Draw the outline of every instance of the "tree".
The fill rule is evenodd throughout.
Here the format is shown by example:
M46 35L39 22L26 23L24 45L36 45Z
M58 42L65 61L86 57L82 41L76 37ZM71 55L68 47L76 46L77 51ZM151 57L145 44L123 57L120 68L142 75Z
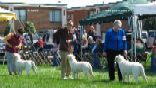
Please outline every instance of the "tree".
M28 33L32 34L36 33L36 29L34 25L35 24L29 21L28 20L25 24L25 31Z
M156 30L156 17L149 17L143 20L143 29L148 31L151 30Z

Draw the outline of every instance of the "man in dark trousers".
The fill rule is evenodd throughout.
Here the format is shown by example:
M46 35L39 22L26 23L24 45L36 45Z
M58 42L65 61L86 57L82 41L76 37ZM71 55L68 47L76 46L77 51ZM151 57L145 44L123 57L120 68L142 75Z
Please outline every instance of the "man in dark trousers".
M127 44L125 30L121 28L122 24L120 20L115 20L113 24L113 27L109 29L108 30L106 33L105 37L105 41L103 47L104 51L103 55L106 56L107 56L108 65L109 73L109 77L110 81L116 80L115 79L115 69L114 64L115 60L115 56L119 54L126 56L127 54ZM122 81L122 77L118 64L117 65L118 71L118 75L119 81Z

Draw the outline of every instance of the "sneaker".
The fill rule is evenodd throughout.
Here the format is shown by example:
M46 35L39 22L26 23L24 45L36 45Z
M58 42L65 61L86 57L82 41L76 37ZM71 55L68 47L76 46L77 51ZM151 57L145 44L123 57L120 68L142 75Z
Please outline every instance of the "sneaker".
M72 76L68 76L68 79L73 79L73 77Z
M68 79L66 76L62 79Z

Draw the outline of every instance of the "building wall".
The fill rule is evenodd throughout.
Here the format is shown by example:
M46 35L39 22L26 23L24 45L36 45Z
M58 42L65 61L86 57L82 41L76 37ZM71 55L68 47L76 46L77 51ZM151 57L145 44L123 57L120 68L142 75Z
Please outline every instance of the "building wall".
M106 10L110 7L109 6L105 6L103 7L88 7L84 8L72 9L71 7L71 9L67 11L67 15L68 19L72 19L74 23L74 26L77 27L78 27L79 23L79 21L89 16L91 11L95 11L96 14L96 9L97 9L101 10L99 11ZM84 27L86 31L88 31L90 27L90 25L87 25ZM96 31L96 24L93 24L93 25ZM101 28L102 30L102 27Z
M76 27L78 27L79 23L80 20L86 18L89 14L89 10L73 10L71 11L67 11L67 15L68 19L67 17L68 21L69 19L73 20L75 28Z
M59 23L53 23L49 21L49 11L55 9L60 9L61 11L61 7L32 7L28 6L30 7L15 7L15 10L18 10L23 9L27 11L27 21L29 21L33 22L38 32L39 31L49 29L55 29L59 27L62 27L62 23L61 22ZM67 10L67 20L72 19L74 23L74 26L77 27L78 27L79 23L79 21L89 16L90 12L93 11L98 12L96 11L97 9L102 10L106 10L110 7L108 6L103 6L105 7L99 6L101 7L96 7L96 9L93 5L93 7L85 7L81 8L81 7L77 9L72 9L72 8ZM105 24L101 24L101 32L106 32L107 29L113 25L110 23L103 23ZM5 22L0 22L0 29L1 29L0 31L3 31L5 28ZM15 21L15 29L17 29L21 26L22 26L20 22L19 21ZM123 27L126 29L128 29L127 23L125 20L123 23ZM88 32L90 24L89 26L88 24L86 27L85 25L85 28ZM94 24L95 30L96 28L96 24Z
M102 32L106 32L107 30L113 26L113 22L109 22L111 23L105 23L101 24L101 26ZM126 31L130 30L129 29L128 25L127 20L122 20L122 26L125 30Z
M58 9L61 10L61 7L15 7L14 10L26 10L27 20L28 21L29 21L33 22L38 32L39 31L50 29L56 29L62 27L62 22L56 22L58 23L50 22L49 19L49 11L52 10ZM6 22L0 22L0 32L4 32L6 26ZM22 26L22 25L19 20L16 20L15 23L15 30ZM21 21L24 23L25 23L25 21ZM5 7L6 9L8 8L6 7Z
M71 9L67 11L68 14L67 15L68 19L72 19L74 23L75 28L76 27L79 25L79 21L89 16L89 12L91 11L95 11L95 13L98 8L100 12L101 11L109 9L111 7L108 5L104 6L97 7L96 8L94 7L90 7L90 10L89 7L76 9L75 11L75 9ZM113 22L109 22L111 23L104 23L100 24L101 26L101 32L106 32L108 28L112 27ZM129 28L127 24L127 21L126 20L122 21L123 26L122 24L122 27L126 29L126 31L130 29ZM90 25L87 25L84 27L86 31L88 31L90 27ZM96 28L96 24L93 24L93 25L95 29L96 31L97 29Z
M6 27L7 22L5 21L1 22L3 21L0 21L0 33L4 32L4 31Z
M49 21L49 11L55 9L60 9L58 8L47 8L43 7L45 8L39 7L27 7L23 8L15 8L18 9L23 9L27 10L27 21L29 21L33 22L37 30L53 29L60 27L61 27L62 24L60 23L53 23ZM19 22L16 22L17 25L15 25L19 27Z

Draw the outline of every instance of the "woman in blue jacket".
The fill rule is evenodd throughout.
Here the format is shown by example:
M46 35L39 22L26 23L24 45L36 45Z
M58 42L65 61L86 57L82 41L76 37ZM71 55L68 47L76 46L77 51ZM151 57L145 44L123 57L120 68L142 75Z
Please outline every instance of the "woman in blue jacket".
M110 81L116 80L115 79L115 68L114 66L115 56L119 54L123 55L127 55L127 44L126 37L124 29L121 28L122 24L120 20L115 20L113 24L113 27L109 29L108 30L106 33L105 37L105 41L103 47L104 51L103 55L106 56L107 56L108 65L109 73L109 77ZM118 63L117 65L118 71L118 75L119 81L122 81L122 76L120 70L118 66Z

